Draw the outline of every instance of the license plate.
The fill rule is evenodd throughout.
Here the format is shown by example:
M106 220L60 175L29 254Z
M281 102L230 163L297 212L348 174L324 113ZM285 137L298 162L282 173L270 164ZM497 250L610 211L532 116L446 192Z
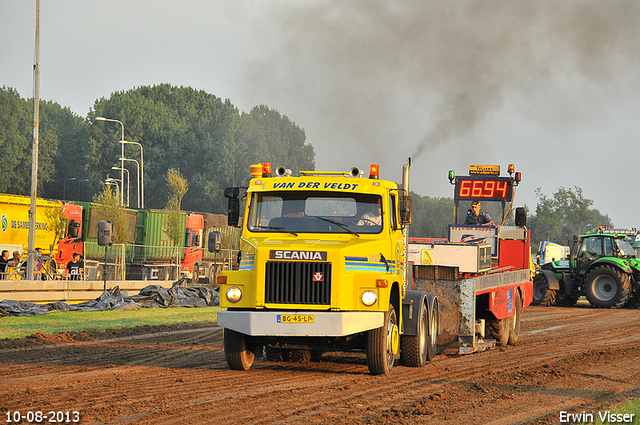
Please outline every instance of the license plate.
M314 315L277 315L277 322L280 323L314 323Z

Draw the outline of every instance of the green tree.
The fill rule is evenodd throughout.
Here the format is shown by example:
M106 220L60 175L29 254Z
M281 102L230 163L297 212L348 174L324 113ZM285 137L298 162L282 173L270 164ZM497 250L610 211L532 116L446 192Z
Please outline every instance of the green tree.
M109 186L105 185L103 191L94 197L93 201L96 205L92 207L92 211L96 211L98 221L109 221L113 224L114 230L114 243L119 244L123 244L131 241L132 237L128 215L124 207L121 206L119 197L113 194Z
M3 86L0 90L0 149L3 153L2 170L0 177L0 192L12 194L29 195L31 186L31 167L33 148L33 100L22 99L16 90ZM37 192L39 196L48 196L44 191L45 185L54 179L54 159L58 151L59 130L52 116L63 109L57 104L50 102L40 101L39 141L38 156L38 188Z
M540 241L547 240L561 244L567 244L573 235L578 235L600 225L612 227L613 224L607 215L603 215L596 209L589 208L593 203L592 199L584 198L582 188L575 186L572 190L561 187L554 193L552 197L548 197L541 192L540 188L536 189L536 195L539 200L536 209L536 214L529 221L529 227L532 231L532 246L538 245Z
M168 212L168 218L165 222L165 231L174 246L179 246L182 238L181 215L182 200L188 189L188 181L181 176L179 169L169 169L166 176L166 180L169 191L169 197L166 205L166 209Z

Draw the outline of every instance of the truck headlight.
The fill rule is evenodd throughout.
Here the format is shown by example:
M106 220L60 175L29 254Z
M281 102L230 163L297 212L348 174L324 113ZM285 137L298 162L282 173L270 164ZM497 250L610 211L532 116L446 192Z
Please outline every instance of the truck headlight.
M377 295L374 291L370 290L367 290L362 294L361 299L364 305L369 306L371 306L376 303L377 299Z
M226 292L226 297L229 302L233 303L237 303L242 297L242 291L237 287L230 287Z

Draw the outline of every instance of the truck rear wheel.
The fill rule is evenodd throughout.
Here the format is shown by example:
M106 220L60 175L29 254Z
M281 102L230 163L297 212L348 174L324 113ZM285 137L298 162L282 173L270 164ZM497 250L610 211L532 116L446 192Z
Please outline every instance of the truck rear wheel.
M395 358L399 350L399 333L397 317L394 306L390 304L388 312L385 315L384 325L379 328L367 331L366 357L369 370L371 374L376 375L388 374L394 366Z
M512 318L512 324L513 326L510 331L508 341L509 345L516 345L518 341L520 332L520 324L522 311L523 307L520 292L516 290L515 307L515 314Z
M403 335L401 338L401 359L403 365L411 367L423 367L427 361L433 360L437 352L437 316L434 311L430 320L426 304L422 310L421 316L418 321L417 335Z
M540 273L534 277L533 284L533 298L531 304L534 305L549 306L553 305L556 298L556 291L549 288L549 284L544 274Z
M224 346L224 350L229 368L233 370L246 370L250 369L253 363L255 356L251 349L250 341L249 337L241 333L225 328L223 332Z
M585 287L585 295L590 304L598 308L621 308L628 300L631 293L631 286L629 276L620 270L607 266L599 266L590 271L586 278Z

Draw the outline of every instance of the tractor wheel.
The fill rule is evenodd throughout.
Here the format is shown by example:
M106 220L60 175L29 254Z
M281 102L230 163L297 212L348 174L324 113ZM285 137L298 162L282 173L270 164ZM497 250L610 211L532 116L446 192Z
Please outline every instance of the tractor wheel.
M571 307L575 305L579 299L580 295L574 295L575 291L571 294L566 294L565 289L564 282L560 280L560 289L557 293L555 302L557 306L566 307Z
M253 363L255 356L251 349L249 337L241 333L225 328L223 332L224 346L224 350L229 368L233 370L246 370L250 369Z
M497 345L503 347L508 344L510 335L510 331L513 326L513 316L502 319L495 319L487 321L489 325L489 335L496 340Z
M508 341L508 345L517 345L519 337L520 331L520 324L523 306L522 299L521 300L520 292L516 290L515 307L515 314L512 318L512 322L513 326L510 330Z
M629 275L617 269L607 266L598 266L589 272L586 279L585 286L585 294L587 299L592 306L599 308L621 308L629 299L631 292L631 285Z
M549 284L544 274L540 273L535 276L533 282L533 297L531 305L552 306L556 298L556 291L549 288Z
M374 375L379 375L388 374L394 366L395 358L399 350L399 334L398 321L394 307L391 303L388 311L385 315L384 325L379 328L371 330L367 332L366 354L367 364L370 372Z

